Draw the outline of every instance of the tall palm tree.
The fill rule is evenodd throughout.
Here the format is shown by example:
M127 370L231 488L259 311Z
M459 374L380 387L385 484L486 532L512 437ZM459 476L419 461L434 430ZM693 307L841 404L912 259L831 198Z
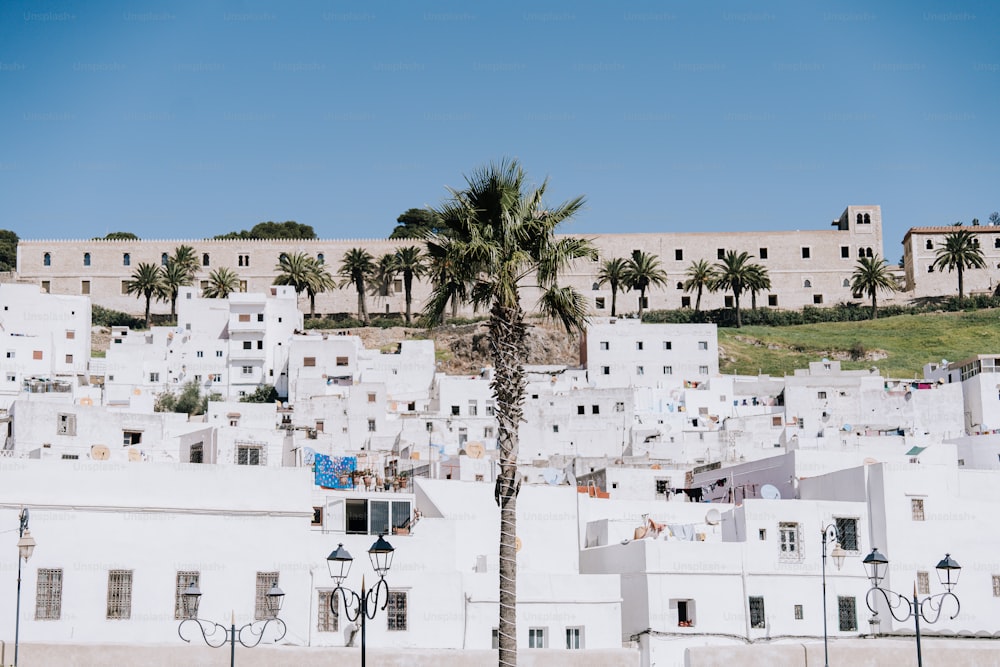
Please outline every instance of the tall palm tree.
M714 273L712 267L707 260L701 259L693 262L686 270L685 273L686 278L682 285L684 293L696 292L696 298L695 311L699 313L702 294L705 289L710 289Z
M313 275L313 264L315 260L305 252L283 253L279 254L279 262L274 269L278 274L273 281L273 285L287 285L293 287L298 296L305 291Z
M192 280L198 269L199 264L197 256L193 247L186 245L181 245L174 249L174 252L169 261L171 261L185 268L192 275Z
M660 266L658 255L648 254L639 249L633 250L632 255L626 262L624 272L625 284L631 289L640 291L638 316L641 321L646 299L646 292L649 287L666 285L667 274Z
M176 320L176 301L180 288L191 285L193 281L193 276L187 267L177 262L172 258L167 260L167 264L160 269L161 277L161 288L162 296L170 301L171 309L171 319Z
M496 409L500 471L495 485L495 498L500 508L499 637L499 665L516 665L516 501L520 484L516 471L518 455L518 428L523 419L527 327L520 297L521 282L533 278L542 293L538 306L544 314L558 319L569 328L580 328L586 319L585 300L575 289L558 286L558 277L573 260L585 257L596 259L597 253L589 241L570 237L555 238L556 225L574 215L583 205L582 196L551 208L542 203L548 180L537 188L529 188L523 168L514 160L489 165L467 177L465 190L451 190L452 197L435 211L450 235L433 234L426 240L431 255L445 247L439 256L460 257L458 277L474 284L469 296L472 304L489 310L489 342L495 374L491 383ZM439 317L452 296L444 284L437 284L428 305L430 317Z
M395 255L395 265L398 271L402 274L405 297L405 322L410 325L412 312L412 289L413 279L422 277L426 272L425 256L418 246L406 246L398 249Z
M221 267L211 271L208 277L208 284L203 291L204 298L227 298L230 294L239 291L240 280L238 274L226 267Z
M986 264L976 234L967 229L959 229L946 235L943 242L935 250L936 258L931 266L940 270L947 268L949 272L957 268L958 276L959 305L964 300L964 268L985 268Z
M163 285L162 280L162 273L159 267L151 263L140 263L126 283L126 293L145 298L145 325L148 329L150 322L150 302L152 297L162 294Z
M358 318L364 324L368 324L368 315L365 297L366 283L376 270L375 260L372 255L362 248L352 248L345 253L341 261L341 266L338 273L343 279L339 286L342 288L348 285L354 285L358 296L358 308L357 312Z
M390 296L392 288L397 272L395 257L395 253L387 253L382 255L375 261L374 270L371 275L371 282L369 285L369 291L373 296L384 297Z
M879 290L891 293L898 291L898 285L888 269L886 260L876 255L871 258L865 257L859 258L852 276L851 289L856 294L867 294L871 300L871 319L877 319L877 294Z
M740 295L748 289L748 282L753 280L754 266L750 261L753 256L744 251L738 253L734 250L727 250L722 260L713 266L715 274L712 286L712 291L733 291L737 328L741 327L740 304Z
M305 288L310 304L310 319L315 318L315 299L316 295L336 288L337 284L325 265L321 264L315 259L310 257L311 263L311 273Z
M626 276L626 269L627 261L621 258L612 258L604 261L597 275L597 282L599 286L609 285L612 292L611 317L616 317L616 302L619 289L627 289L625 280Z
M771 289L772 284L766 267L756 263L749 265L749 274L746 287L751 295L751 309L755 311L757 308L757 294L764 291Z

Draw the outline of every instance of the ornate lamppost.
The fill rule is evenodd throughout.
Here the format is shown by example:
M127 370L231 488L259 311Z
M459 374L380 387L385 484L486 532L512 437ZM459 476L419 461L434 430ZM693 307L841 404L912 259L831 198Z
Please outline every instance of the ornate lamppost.
M952 591L957 584L961 569L960 565L947 554L936 566L939 580L946 589L944 593L930 595L922 600L918 599L916 584L914 584L912 599L880 586L886 575L889 560L874 547L871 553L862 560L873 587L866 593L866 604L873 613L872 628L877 627L879 623L877 611L873 605L873 598L877 600L876 592L882 595L893 618L902 623L912 617L915 625L918 667L922 667L920 624L921 619L928 624L936 623L940 618L945 601L950 598L954 600L957 610L949 619L955 619L960 611L960 601Z
M841 547L841 537L837 528L834 524L830 524L822 529L822 583L823 617L824 657L824 667L829 667L828 650L827 612L826 591L826 572L827 548L829 544L835 544L831 554L838 571L842 568L846 553Z
M19 539L17 544L19 556L18 561L17 594L15 628L14 667L17 667L18 661L21 584L22 562L27 562L30 558L36 545L35 541L32 537L28 528L29 520L29 512L27 508L22 508L19 517Z
M336 587L330 597L331 613L336 613L335 606L338 592L343 600L345 615L350 623L360 620L361 640L361 666L366 667L366 619L374 619L379 607L379 600L383 589L386 598L381 607L383 611L388 604L389 590L385 578L391 566L394 552L394 548L381 535L368 551L372 567L379 576L379 580L372 589L366 590L363 576L359 593L342 586L350 570L353 558L341 544L328 556L327 561L331 577L336 581Z
M206 644L213 648L218 648L228 643L230 647L230 667L235 666L235 646L236 642L247 648L253 648L260 644L268 625L274 623L280 627L281 633L273 642L281 641L287 631L286 625L277 615L281 608L285 594L275 583L266 595L266 607L270 618L250 622L236 629L234 614L229 627L210 620L197 618L200 599L202 594L196 583L191 583L182 595L182 610L186 618L178 625L178 635L186 642L191 643L183 634L183 626L189 622L195 623L200 631ZM243 637L245 633L249 634L247 638Z

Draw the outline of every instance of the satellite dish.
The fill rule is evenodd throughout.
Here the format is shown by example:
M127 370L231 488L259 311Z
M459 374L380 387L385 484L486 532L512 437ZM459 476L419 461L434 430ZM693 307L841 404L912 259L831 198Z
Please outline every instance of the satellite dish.
M91 448L91 458L94 460L108 460L110 456L110 451L108 447L104 445L93 445Z
M721 520L721 515L718 509L712 508L706 513L705 520L706 524L714 526L719 524Z
M781 499L781 494L777 487L770 484L766 484L762 486L760 493L762 498L766 499L773 500Z
M844 424L842 428L845 432L851 432L853 428L851 424Z
M131 446L128 451L128 462L137 462L142 461L142 456L139 450Z
M872 465L880 463L877 459L869 457L868 457L864 459L863 464L866 465Z
M482 443L476 442L471 442L466 445L466 452L469 457L473 459L481 459L484 453L484 448Z

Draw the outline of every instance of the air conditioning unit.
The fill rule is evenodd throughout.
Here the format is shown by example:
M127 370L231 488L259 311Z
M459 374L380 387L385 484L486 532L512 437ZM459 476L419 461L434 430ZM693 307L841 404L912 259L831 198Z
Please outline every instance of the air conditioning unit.
M317 430L315 429L308 429L307 432L307 438L315 440L318 436Z

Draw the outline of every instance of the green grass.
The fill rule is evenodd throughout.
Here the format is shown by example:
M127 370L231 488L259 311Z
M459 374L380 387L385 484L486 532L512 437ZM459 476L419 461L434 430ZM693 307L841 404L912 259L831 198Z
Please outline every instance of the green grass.
M904 315L861 322L840 322L778 327L719 328L720 370L725 373L755 374L759 372L776 376L791 374L798 368L806 368L809 362L841 353L849 355L852 350L886 354L884 359L841 360L841 367L848 370L877 366L883 375L902 378L921 377L924 364L945 359L954 362L979 354L1000 353L1000 310Z

